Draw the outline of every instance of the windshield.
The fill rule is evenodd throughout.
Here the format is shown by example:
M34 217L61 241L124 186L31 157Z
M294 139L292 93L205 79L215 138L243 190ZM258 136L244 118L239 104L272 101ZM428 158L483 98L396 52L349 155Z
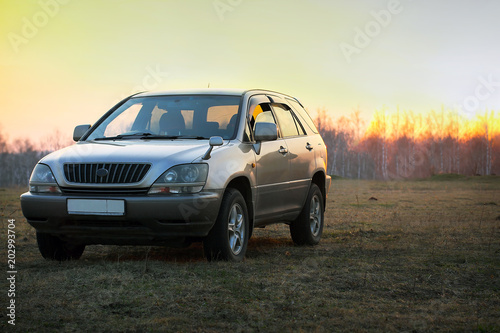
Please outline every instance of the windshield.
M235 136L240 97L236 96L194 95L178 95L176 96L157 96L133 98L126 102L105 119L94 129L86 140L114 140L135 138L142 139L208 139L212 136L220 136L224 139L231 139Z

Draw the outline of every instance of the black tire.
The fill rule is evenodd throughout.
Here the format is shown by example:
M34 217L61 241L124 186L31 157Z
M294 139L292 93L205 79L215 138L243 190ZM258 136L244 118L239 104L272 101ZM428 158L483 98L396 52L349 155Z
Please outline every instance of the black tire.
M247 249L249 234L249 221L246 203L240 192L236 189L228 188L224 194L218 216L216 222L203 243L205 255L208 261L230 261L237 262L243 260Z
M305 204L300 214L295 221L290 224L290 231L293 242L297 245L315 245L319 243L322 234L324 222L324 204L322 192L317 185L313 183L310 188Z
M49 234L36 232L37 240L39 250L41 254L45 259L62 261L71 260L76 260L80 258L83 253L85 249L85 245L77 244L69 244L63 241L59 238Z

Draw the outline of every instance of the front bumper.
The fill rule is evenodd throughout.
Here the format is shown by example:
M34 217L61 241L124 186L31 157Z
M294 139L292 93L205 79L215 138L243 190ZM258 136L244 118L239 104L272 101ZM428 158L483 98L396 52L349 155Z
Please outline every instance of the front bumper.
M215 222L221 204L222 190L185 195L151 196L110 196L100 197L92 195L51 195L33 194L28 192L21 195L21 205L23 214L31 225L39 232L48 233L58 236L69 241L92 244L167 245L186 238L194 238L206 236ZM92 199L125 200L125 214L121 216L81 215L68 213L67 200L71 199Z

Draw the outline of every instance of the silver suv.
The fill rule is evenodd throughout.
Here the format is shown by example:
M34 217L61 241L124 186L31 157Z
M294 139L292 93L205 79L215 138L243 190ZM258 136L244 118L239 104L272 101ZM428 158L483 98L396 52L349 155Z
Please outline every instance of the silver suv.
M243 260L253 229L279 222L289 224L293 241L299 245L319 243L323 228L325 203L331 180L326 173L326 147L310 117L297 99L280 93L262 90L219 90L209 89L155 93L142 93L130 96L116 105L93 125L80 125L75 128L73 138L77 144L55 152L43 158L35 167L30 178L29 191L21 196L22 213L36 230L39 250L44 258L58 260L78 259L88 244L147 245L185 246L202 240L207 260Z

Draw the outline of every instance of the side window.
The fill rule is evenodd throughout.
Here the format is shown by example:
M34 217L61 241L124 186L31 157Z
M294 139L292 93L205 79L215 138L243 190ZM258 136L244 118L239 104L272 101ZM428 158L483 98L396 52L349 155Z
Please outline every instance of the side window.
M300 123L296 118L292 111L287 108L283 105L279 104L273 104L273 109L275 112L278 119L281 131L283 137L289 137L301 135L306 135Z
M263 112L263 105L269 102L269 98L264 95L258 94L260 95L254 95L249 99L247 109L247 116L246 121L244 141L249 142L253 142L253 132L255 125L256 119L259 114Z
M261 104L256 107L253 115L255 119L254 126L253 126L255 129L255 124L259 122L261 122L276 123L276 122L273 115L271 110L268 105L264 104Z
M297 128L299 136L300 135L307 135L305 128L296 114L289 106L287 106L287 110L291 113L296 123Z
M253 140L253 133L255 128L255 124L259 122L264 122L273 123L277 124L269 103L262 103L252 107L248 116L249 117L248 122L249 126L248 126L246 131L249 141ZM279 133L279 128L278 131L278 136L280 136Z
M311 131L317 134L319 132L318 131L313 121L307 112L297 101L293 100L287 98L287 101L291 106L296 113L301 122L307 126Z

